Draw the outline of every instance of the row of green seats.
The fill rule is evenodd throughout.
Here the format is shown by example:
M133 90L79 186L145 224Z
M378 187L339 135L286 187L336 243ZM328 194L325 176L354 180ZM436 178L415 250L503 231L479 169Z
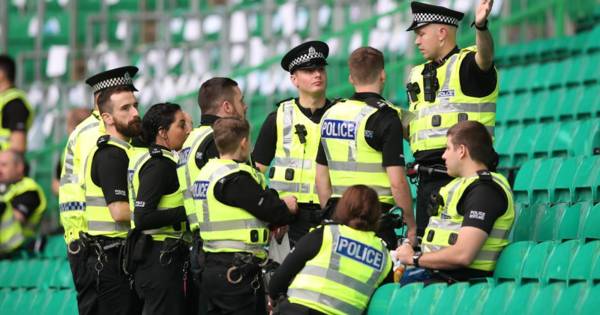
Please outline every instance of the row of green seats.
M528 125L534 123L557 121L563 121L585 119L600 116L600 83L594 82L595 83L584 85L576 85L549 90L525 91L521 93L501 95L497 101L497 106L496 125L514 125L521 124Z
M599 82L600 76L596 66L600 56L600 52L594 52L594 53L575 56L570 57L561 61L545 63L536 63L508 68L500 68L499 81L499 88L501 93L506 94L532 90L557 88L562 86L567 87L571 85Z
M514 198L516 203L526 205L556 203L573 203L590 201L595 202L600 202L600 156L596 155L594 156L583 156L568 158L535 159L527 162L523 165L517 174L513 189Z
M500 166L506 168L522 167L527 161L536 158L565 157L574 156L586 156L597 154L600 147L600 118L591 118L591 119L567 121L563 122L558 121L525 125L499 126L495 128L495 147L500 157ZM553 168L544 170L550 174L558 169L558 165Z
M494 279L499 282L506 281L513 281L519 283L535 282L548 283L560 281L572 284L578 282L596 283L600 278L600 264L598 260L600 253L600 240L587 241L582 240L569 240L564 242L556 241L546 241L539 243L532 241L522 241L509 244L502 252L494 272Z
M526 42L518 44L508 45L499 47L495 55L495 62L498 66L505 67L509 67L527 64L534 62L540 62L573 56L584 53L591 53L600 50L600 42L597 40L600 36L600 26L596 26L594 29L571 36L560 37Z
M8 289L0 289L0 314L32 314L49 315L62 314L66 315L78 313L77 309L76 292L72 289L65 290L45 289L18 289L14 290Z
M414 314L424 315L435 314L443 315L464 314L484 314L488 315L509 314L597 314L597 298L600 293L600 286L582 282L569 285L563 282L547 284L535 283L519 284L514 282L496 283L492 281L470 284L465 282L448 285L444 283L438 283L425 286L421 283L410 284L402 287L396 284L388 284L377 289L370 302L367 314L371 315Z
M69 264L66 259L27 259L23 260L4 260L0 261L0 288L73 288L73 282Z
M542 204L527 206L517 205L518 211L512 231L511 241L535 241L540 242L554 240L561 241L579 239L600 239L600 204L593 206L591 202L582 202L571 205L564 203L553 205Z

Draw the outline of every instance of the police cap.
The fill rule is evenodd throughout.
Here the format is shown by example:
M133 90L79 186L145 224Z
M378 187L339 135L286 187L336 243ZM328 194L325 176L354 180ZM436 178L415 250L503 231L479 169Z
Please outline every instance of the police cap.
M435 24L444 24L458 27L458 23L464 17L464 13L449 9L444 7L414 1L410 3L413 16L413 22L406 31L411 31L426 25L434 23Z
M327 44L321 41L310 41L300 44L291 50L282 58L281 65L284 70L292 73L298 69L307 69L321 67L327 65L326 59L329 53L329 48Z
M126 86L130 87L133 91L137 91L133 84L133 80L132 79L138 71L138 68L134 66L126 66L105 71L97 74L89 78L85 81L92 89L93 93L97 93L105 89L117 86Z

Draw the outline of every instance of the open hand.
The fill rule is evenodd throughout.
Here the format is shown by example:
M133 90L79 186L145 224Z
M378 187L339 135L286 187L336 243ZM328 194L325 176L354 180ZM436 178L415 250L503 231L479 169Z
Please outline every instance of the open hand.
M475 13L475 24L480 27L484 25L486 20L490 13L493 5L493 0L481 0L481 1L478 6Z

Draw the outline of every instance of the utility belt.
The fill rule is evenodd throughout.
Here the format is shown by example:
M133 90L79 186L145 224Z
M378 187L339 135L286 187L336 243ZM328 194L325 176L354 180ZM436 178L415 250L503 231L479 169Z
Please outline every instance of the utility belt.
M80 242L82 246L88 249L88 255L96 258L96 262L94 266L96 273L96 289L99 290L100 286L100 273L104 270L105 266L109 261L109 256L116 260L118 266L122 266L126 239L114 238L99 236L92 236L86 233L80 232ZM132 277L129 277L130 285L131 289L133 286L133 281ZM122 267L117 269L122 270Z
M322 209L319 204L311 203L299 203L298 206L299 210L296 217L298 221L308 222L312 224L316 225L320 224L323 220L328 218L326 210Z
M261 287L268 287L268 282L279 264L271 260L259 258L253 254L244 252L228 253L218 253L206 252L206 262L218 265L224 265L228 268L226 272L226 280L231 284L236 284L240 283L244 280L250 279L250 285L256 294Z

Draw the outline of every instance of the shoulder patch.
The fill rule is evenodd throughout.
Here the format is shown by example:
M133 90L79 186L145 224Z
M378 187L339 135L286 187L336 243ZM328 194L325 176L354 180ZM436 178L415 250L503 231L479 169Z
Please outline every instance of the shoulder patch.
M292 96L291 98L285 99L281 101L276 104L276 107L279 107L281 105L294 100L294 99Z
M482 170L484 171L478 171L477 173L479 177L479 180L482 181L488 182L493 181L493 180L492 176L490 172L486 170Z
M106 145L110 139L110 135L103 135L99 137L97 141L97 145L98 147L102 147Z
M163 156L162 150L160 148L156 147L150 147L149 150L150 155L153 157L158 157Z

